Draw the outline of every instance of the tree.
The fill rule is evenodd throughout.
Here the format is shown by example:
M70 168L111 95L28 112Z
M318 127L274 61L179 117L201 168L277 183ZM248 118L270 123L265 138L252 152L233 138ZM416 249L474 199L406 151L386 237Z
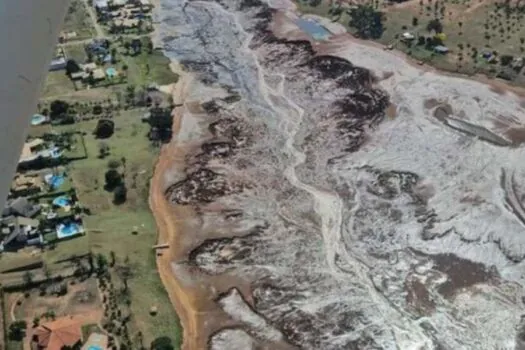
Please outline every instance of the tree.
M125 95L126 103L130 105L134 105L135 101L135 86L133 85L128 85L126 88L126 93Z
M111 51L111 62L112 64L116 64L117 62L117 58L116 60L117 54L117 50L116 48L112 48Z
M88 261L88 262L90 273L93 273L95 269L93 253L89 252L87 257Z
M414 26L414 27L418 25L418 19L417 17L413 17L412 22L412 26Z
M115 126L113 121L108 119L99 119L97 123L97 125L93 133L98 139L106 139L112 136L113 135Z
M23 276L24 285L27 287L31 286L33 284L33 280L34 276L32 272L30 271L26 271Z
M109 191L115 190L117 186L121 185L122 181L122 175L115 169L109 169L105 174L105 189Z
M125 41L123 47L124 45L124 47L126 50L126 55L129 55L129 52L131 47L131 43L129 41Z
M173 350L174 348L171 338L170 338L166 336L162 336L164 337L159 337L152 341L150 348L152 350Z
M100 142L98 145L99 151L99 158L103 159L104 158L108 155L109 155L109 148L108 144L104 142Z
M420 45L425 45L425 37L423 36L419 36L417 40L418 40L417 43L417 45L422 46Z
M368 5L358 5L357 7L353 7L347 11L350 17L349 26L355 28L359 37L366 39L370 38L377 39L381 37L384 29L383 26L383 13L375 10L372 6Z
M108 263L107 259L103 254L99 253L96 257L98 272L101 273L105 271L108 265Z
M444 32L443 31L443 26L439 19L432 19L427 25L427 29L429 32L434 31L436 34Z
M109 161L107 166L108 166L109 169L117 169L119 168L121 164L118 160L114 159L113 159Z
M120 204L124 203L127 199L127 189L124 183L119 184L114 190L114 198L113 200L114 204Z
M502 55L500 58L500 62L502 66L506 66L510 64L513 61L514 57L510 55Z
M147 50L148 54L152 54L154 49L153 42L148 38L147 42L146 46L147 44Z
M115 265L116 261L116 255L114 251L110 251L110 264L109 262L110 267L113 267Z
M90 51L88 51L87 54L87 62L89 63L93 62L93 53Z
M13 322L9 327L9 339L16 341L21 341L25 336L26 335L27 323L25 320L20 320Z
M76 61L72 59L68 59L66 63L66 74L69 76L74 73L79 72L81 69L77 62Z
M59 119L64 117L67 115L70 105L66 102L62 100L55 100L51 102L50 107L50 118L53 120Z

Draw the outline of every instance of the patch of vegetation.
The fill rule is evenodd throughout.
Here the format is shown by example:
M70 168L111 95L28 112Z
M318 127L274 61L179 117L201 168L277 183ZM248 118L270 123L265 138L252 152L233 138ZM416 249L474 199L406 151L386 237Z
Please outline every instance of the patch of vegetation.
M95 29L93 25L87 12L86 8L81 0L72 0L68 9L65 19L63 29L64 32L73 32L73 31L77 33L76 39L80 40L85 39L92 37L95 33Z

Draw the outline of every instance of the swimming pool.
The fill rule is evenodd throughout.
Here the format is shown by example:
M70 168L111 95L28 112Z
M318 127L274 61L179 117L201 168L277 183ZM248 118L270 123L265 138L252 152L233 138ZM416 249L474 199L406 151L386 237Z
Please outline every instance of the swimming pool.
M59 187L63 184L65 180L63 175L46 174L44 178L46 183L49 185L54 189L55 189Z
M31 125L39 125L47 121L47 119L45 116L38 114L36 114L32 116L31 121Z
M69 222L64 224L65 223L59 224L56 228L57 236L59 239L64 238L70 237L83 232L83 227L80 225L76 223L72 222Z
M114 77L118 75L116 74L118 74L116 69L112 67L106 69L106 75L109 77Z
M64 208L63 207L69 206L71 205L71 201L69 197L65 196L59 196L54 199L52 203L56 206Z
M102 350L102 348L98 346L92 345L91 345L86 349L89 350Z
M62 156L62 153L58 147L54 147L50 149L50 154L52 158L58 158Z
M313 20L300 18L296 20L296 22L300 29L307 33L311 36L316 40L326 40L331 34L327 29Z

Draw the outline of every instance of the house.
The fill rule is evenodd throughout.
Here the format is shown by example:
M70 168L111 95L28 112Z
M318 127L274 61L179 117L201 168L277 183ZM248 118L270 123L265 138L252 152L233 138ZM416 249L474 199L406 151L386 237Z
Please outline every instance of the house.
M107 55L109 51L109 44L108 40L104 39L94 39L92 42L88 43L85 47L85 51L94 55L99 56Z
M38 230L40 223L38 220L24 217L17 217L12 216L1 219L1 229L0 233L1 237L0 244L0 251L4 251L8 247L19 247L27 244L30 242L33 244L38 244L42 243L42 238L39 234Z
M122 19L119 19L115 20L115 26L125 28L123 29L128 29L137 27L139 22L139 20L137 19L131 19L126 18Z
M81 349L82 350L87 350L94 349L107 350L108 348L108 336L104 334L96 333L91 333Z
M94 0L94 6L96 10L103 12L108 10L109 8L108 0Z
M415 36L409 32L406 32L402 34L402 40L406 41L410 41L415 39Z
M91 72L98 68L96 64L96 63L91 62L93 63L89 63L81 65L82 70L87 73Z
M449 52L449 50L446 46L440 45L438 45L434 47L434 50L436 53L445 54Z
M34 205L30 203L28 199L24 197L20 197L9 201L8 202L2 213L2 217L13 216L21 216L29 218L35 217L39 213L41 209L39 205Z
M65 58L66 57L57 57L51 61L49 69L51 71L56 71L61 70L66 68L66 64L67 62Z
M53 321L42 324L36 328L33 334L33 341L36 345L38 349L55 350L61 350L66 347L71 347L76 346L82 342L82 335L81 324L77 318L71 316L67 317L63 317Z
M121 7L125 6L128 2L128 0L112 0L111 3L112 6L115 7Z
M17 174L14 179L12 183L10 191L12 196L18 197L23 196L33 195L40 192L43 188L43 184L41 176L38 174Z
M40 139L41 138L37 138L26 142L25 143L23 147L22 153L20 157L19 162L20 163L31 161L37 158L40 152L44 150L46 145L45 144L44 140Z
M74 39L78 36L77 32L75 31L71 31L69 32L62 32L59 37L59 41L62 43L63 43L69 40Z

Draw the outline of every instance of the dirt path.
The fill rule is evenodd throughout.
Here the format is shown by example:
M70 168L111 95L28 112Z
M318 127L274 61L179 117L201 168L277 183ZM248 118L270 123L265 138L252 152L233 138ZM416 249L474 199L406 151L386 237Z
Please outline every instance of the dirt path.
M94 9L90 4L88 0L82 0L83 3L89 15L96 32L96 37L101 38L106 37L102 28L99 24L97 20L97 16Z
M149 203L158 227L158 243L169 243L172 248L163 250L162 255L157 255L157 267L162 281L173 305L180 319L183 330L183 342L182 349L201 349L206 341L198 338L199 315L196 306L196 301L191 292L184 289L171 268L171 264L176 259L174 246L178 245L179 231L176 225L176 221L172 214L172 210L164 195L164 185L163 176L173 165L174 161L180 153L177 146L177 133L180 128L182 115L180 107L174 111L173 137L171 143L162 147L151 184L150 191ZM186 89L191 79L188 75L183 74L173 89L174 101L183 101Z

